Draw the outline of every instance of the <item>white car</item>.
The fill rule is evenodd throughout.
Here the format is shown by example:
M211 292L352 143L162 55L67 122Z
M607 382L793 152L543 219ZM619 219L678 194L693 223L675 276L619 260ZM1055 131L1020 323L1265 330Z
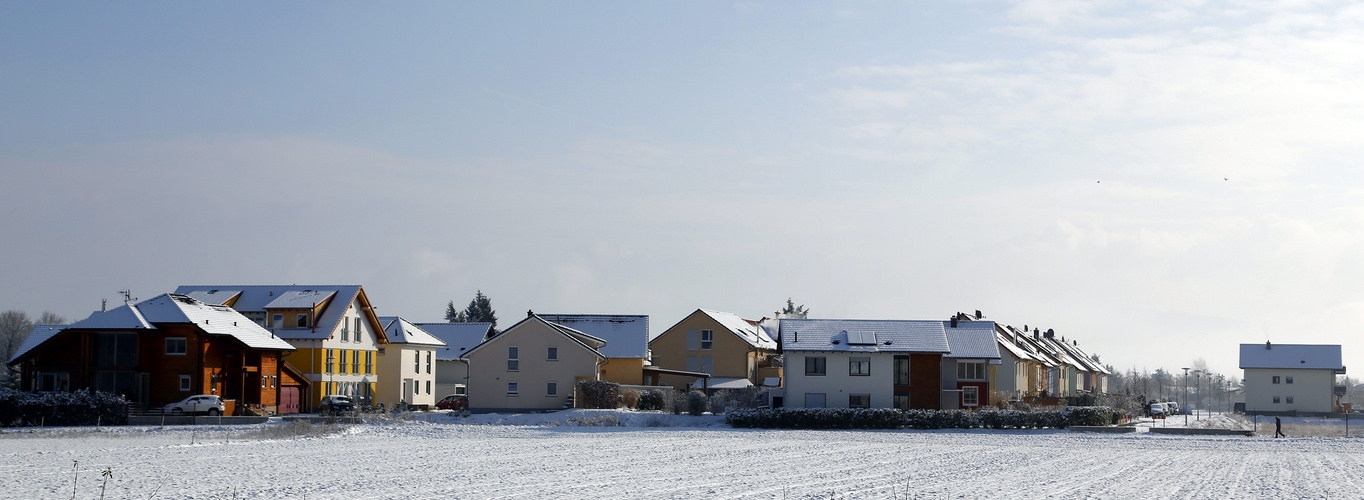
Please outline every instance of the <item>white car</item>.
M1150 415L1155 416L1164 416L1167 411L1167 406L1163 403L1152 403L1149 407L1149 411Z
M169 404L164 407L164 412L168 414L178 415L183 414L204 414L212 416L221 414L225 412L225 405L219 396L213 395L195 395L176 403Z

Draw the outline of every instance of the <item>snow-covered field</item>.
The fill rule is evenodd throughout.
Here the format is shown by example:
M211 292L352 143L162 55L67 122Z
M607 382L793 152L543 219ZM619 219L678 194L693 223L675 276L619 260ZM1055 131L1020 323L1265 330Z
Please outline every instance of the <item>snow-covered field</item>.
M465 419L434 414L408 421L393 421L338 427L297 438L292 432L309 427L277 422L255 426L237 426L10 429L0 433L0 498L72 498L74 461L78 461L75 498L100 498L101 471L112 470L104 498L831 498L926 498L1153 498L1358 498L1364 495L1364 441L1351 437L1298 437L1288 438L1076 433L1067 431L789 431L728 429L719 418L612 412L572 411L546 415L479 415ZM580 426L617 421L625 427Z

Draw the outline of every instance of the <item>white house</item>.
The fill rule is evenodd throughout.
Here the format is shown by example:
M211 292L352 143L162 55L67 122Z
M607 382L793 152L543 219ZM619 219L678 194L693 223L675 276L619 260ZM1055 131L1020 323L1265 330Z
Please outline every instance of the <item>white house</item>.
M1244 370L1243 384L1245 389L1247 413L1274 415L1279 414L1318 415L1336 412L1344 388L1336 385L1336 376L1346 374L1346 368L1342 363L1341 345L1275 344L1267 342L1263 344L1240 344L1240 368Z
M383 375L379 382L377 402L390 406L402 402L412 406L427 408L434 406L437 393L435 383L437 377L436 373L435 352L446 344L417 326L399 317L379 317L379 319L389 343L384 350L385 354L379 358L379 373Z
M795 407L941 409L941 367L943 355L951 353L943 321L785 319L781 319L779 327L779 338L784 354L785 377L783 406Z
M468 366L462 355L485 340L492 329L492 323L470 322L472 323L417 323L416 325L444 342L446 346L436 349L436 398L442 398L449 395L466 395L469 375Z

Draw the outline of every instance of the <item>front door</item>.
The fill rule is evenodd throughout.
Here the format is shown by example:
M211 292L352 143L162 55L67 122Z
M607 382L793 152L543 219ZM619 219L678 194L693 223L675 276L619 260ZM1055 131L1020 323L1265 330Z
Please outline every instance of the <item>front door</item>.
M413 401L413 379L403 379L403 401L411 405Z
M290 413L298 413L300 410L299 406L300 402L300 389L296 386L286 386L280 388L280 397L279 406L277 412L281 414Z

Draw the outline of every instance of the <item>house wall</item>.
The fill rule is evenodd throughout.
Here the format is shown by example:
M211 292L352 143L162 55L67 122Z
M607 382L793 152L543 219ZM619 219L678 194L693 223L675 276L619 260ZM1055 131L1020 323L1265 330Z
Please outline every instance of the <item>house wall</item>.
M643 368L645 364L645 360L641 358L611 358L600 369L601 379L620 384L631 385L643 385Z
M1333 370L1279 369L1245 369L1243 382L1245 389L1247 411L1268 412L1286 412L1292 410L1300 412L1318 412L1325 413L1334 411L1334 397L1335 375ZM1272 384L1274 375L1280 377L1280 384ZM1273 404L1273 396L1280 396L1280 404ZM1294 396L1294 404L1287 404L1287 396ZM1288 385L1286 377L1293 377L1294 383ZM1194 385L1194 380L1190 377L1190 385Z
M436 377L435 381L436 387L436 395L437 400L445 396L455 394L457 385L464 385L467 391L468 377L468 365L466 361L462 360L436 360Z
M535 318L518 324L466 355L469 372L468 394L471 410L527 410L560 408L566 403L578 380L598 380L598 357L593 353ZM511 346L518 346L518 368L515 372L508 369L508 353ZM558 361L547 361L547 351L550 346L558 348ZM546 389L551 381L557 385L557 395L549 396ZM514 395L508 394L508 385L511 381L518 384L518 392Z
M765 351L758 351L737 335L701 311L695 311L686 318L661 334L649 343L653 365L667 369L688 370L687 356L710 356L712 360L711 376L716 377L749 378L752 382L755 375L758 356ZM707 329L714 331L714 344L711 350L688 349L688 330L698 331ZM684 390L687 384L693 382L695 377L661 376L662 383ZM762 382L756 379L755 384Z
M326 339L286 339L297 349L283 358L307 376L313 387L302 403L308 411L316 410L323 396L330 394L342 394L352 396L358 404L372 404L382 401L398 401L402 396L400 390L390 398L385 398L378 383L384 378L378 367L381 357L378 331L380 327L372 322L369 315L363 314L359 296L346 305L341 321ZM286 310L285 321L288 327L294 313L310 313L308 309ZM356 351L360 356L358 371L352 364ZM334 362L329 371L326 364L329 354ZM338 307L340 303L333 303L327 307ZM340 363L343 355L346 363L343 367ZM268 311L267 318L272 317L274 311ZM366 366L366 352L371 362ZM341 332L345 329L344 341Z
M390 407L400 402L404 402L410 405L419 405L433 406L436 401L436 377L435 346L408 344L388 344L379 358L378 371L382 374L376 386L376 401ZM411 394L409 398L407 385L411 385Z
M870 408L893 408L893 353L867 353L802 351L796 352L786 351L786 366L792 367L787 373L784 405L788 407L805 407L807 394L824 394L827 408L849 408L849 394L870 394ZM871 361L870 376L853 376L849 374L850 357L869 357ZM805 375L806 357L823 357L826 361L826 376ZM911 376L911 383L917 385L919 381Z

